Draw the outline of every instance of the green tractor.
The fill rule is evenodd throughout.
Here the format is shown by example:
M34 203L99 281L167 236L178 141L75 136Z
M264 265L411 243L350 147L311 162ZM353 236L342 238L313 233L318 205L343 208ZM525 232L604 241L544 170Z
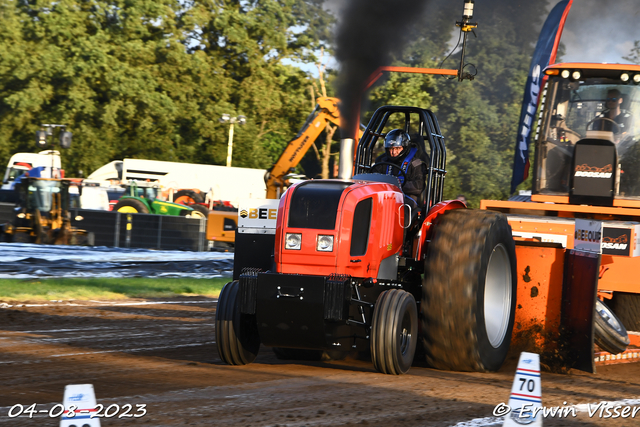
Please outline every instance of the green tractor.
M131 181L122 195L112 210L124 213L147 213L163 215L182 216L196 218L207 218L203 213L188 206L164 201L157 198L159 188L157 184Z

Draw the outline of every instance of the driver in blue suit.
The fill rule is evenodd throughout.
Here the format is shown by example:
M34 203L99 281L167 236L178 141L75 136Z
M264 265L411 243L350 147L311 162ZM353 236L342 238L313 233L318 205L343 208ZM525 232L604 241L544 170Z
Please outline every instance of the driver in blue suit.
M413 208L417 207L420 196L426 186L425 179L427 171L426 155L422 153L417 144L412 142L409 134L401 129L394 129L387 133L385 139L384 144L385 152L381 155L377 157L373 166L372 172L397 176L401 184L404 193L408 202L410 202ZM386 164L377 164L382 162L390 163L397 166L396 167ZM404 174L398 170L401 169Z

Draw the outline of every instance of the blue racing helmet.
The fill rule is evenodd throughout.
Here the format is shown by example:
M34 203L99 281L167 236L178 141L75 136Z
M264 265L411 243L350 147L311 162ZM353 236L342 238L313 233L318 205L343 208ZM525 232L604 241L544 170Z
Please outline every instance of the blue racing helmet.
M385 139L384 144L385 149L396 147L408 147L410 143L410 137L408 133L400 129L396 129L389 131L386 135Z

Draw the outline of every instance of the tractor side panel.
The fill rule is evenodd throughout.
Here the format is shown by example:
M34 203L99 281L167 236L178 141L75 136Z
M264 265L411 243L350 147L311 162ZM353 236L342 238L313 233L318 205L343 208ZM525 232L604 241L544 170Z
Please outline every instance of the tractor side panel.
M376 191L375 186L358 188L351 191L345 199L342 210L342 216L339 231L337 266L337 273L349 275L353 277L378 277L380 266L383 260L398 253L401 249L404 236L404 230L402 226L404 220L403 199L402 193L395 191Z

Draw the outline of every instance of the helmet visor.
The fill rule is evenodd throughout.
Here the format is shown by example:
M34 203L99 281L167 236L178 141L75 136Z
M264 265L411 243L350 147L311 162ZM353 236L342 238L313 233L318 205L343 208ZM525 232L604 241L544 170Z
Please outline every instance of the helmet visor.
M397 129L391 131L386 135L384 145L385 148L400 147L408 147L410 139L409 135L405 132Z

